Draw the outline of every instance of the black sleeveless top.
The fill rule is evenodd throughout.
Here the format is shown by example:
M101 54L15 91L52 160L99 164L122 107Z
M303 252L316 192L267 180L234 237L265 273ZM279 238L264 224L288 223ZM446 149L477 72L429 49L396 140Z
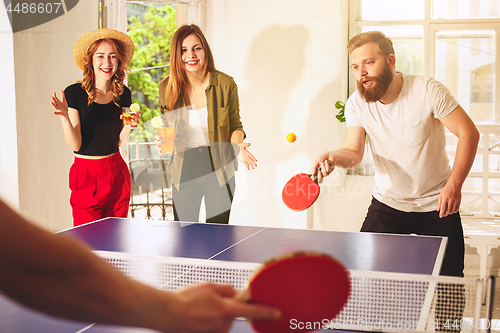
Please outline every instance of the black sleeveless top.
M125 86L124 91L117 103L121 106L117 106L113 101L107 104L99 104L94 102L88 106L88 93L82 88L80 83L76 83L67 87L64 91L68 106L79 111L80 122L81 126L82 144L80 150L75 152L82 155L95 156L100 156L109 155L118 152L119 135L123 127L123 122L120 118L121 112L121 107L129 107L131 103L131 91Z

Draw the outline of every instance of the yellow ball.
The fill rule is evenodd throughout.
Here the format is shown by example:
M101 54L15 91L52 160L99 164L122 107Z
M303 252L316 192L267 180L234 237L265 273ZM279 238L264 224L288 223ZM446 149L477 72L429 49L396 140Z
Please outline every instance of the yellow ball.
M293 133L289 133L286 138L288 142L294 142L296 139L296 135Z
M140 108L139 104L135 103L134 103L130 105L130 110L134 112L138 112Z

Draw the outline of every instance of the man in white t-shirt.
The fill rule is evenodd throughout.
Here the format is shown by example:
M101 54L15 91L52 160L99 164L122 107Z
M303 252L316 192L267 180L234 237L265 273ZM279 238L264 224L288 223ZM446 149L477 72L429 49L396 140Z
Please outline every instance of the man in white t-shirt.
M375 187L371 204L361 230L367 232L448 236L448 244L440 275L463 276L464 260L464 247L463 232L459 212L462 186L473 163L479 139L479 134L472 120L443 85L429 77L408 75L395 71L396 58L391 40L380 32L373 31L354 36L347 46L351 59L351 66L356 76L358 88L347 101L345 111L347 127L344 144L341 149L322 154L314 163L313 170L320 166L319 182L337 166L344 168L355 167L362 160L366 138L372 149L375 167ZM459 138L453 168L450 168L445 148L445 127Z

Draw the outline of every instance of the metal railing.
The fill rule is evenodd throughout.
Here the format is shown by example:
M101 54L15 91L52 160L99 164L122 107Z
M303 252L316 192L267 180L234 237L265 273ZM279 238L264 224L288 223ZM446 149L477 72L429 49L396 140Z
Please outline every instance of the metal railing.
M157 151L155 142L147 142L131 141L128 145L127 153L129 158L129 164L132 182L130 206L130 214L132 218L137 218L173 220L173 208L171 190L170 178L166 170L166 165L170 159L170 155L161 155Z

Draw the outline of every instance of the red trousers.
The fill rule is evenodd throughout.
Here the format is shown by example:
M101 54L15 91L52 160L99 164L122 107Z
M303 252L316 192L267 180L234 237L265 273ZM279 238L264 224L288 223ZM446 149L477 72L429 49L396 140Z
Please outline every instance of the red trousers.
M120 153L118 152L112 156L102 159L85 159L76 157L69 173L69 184L71 191L70 203L73 210L73 216L74 226L80 225L106 217L127 217L129 208L131 179L129 170Z

